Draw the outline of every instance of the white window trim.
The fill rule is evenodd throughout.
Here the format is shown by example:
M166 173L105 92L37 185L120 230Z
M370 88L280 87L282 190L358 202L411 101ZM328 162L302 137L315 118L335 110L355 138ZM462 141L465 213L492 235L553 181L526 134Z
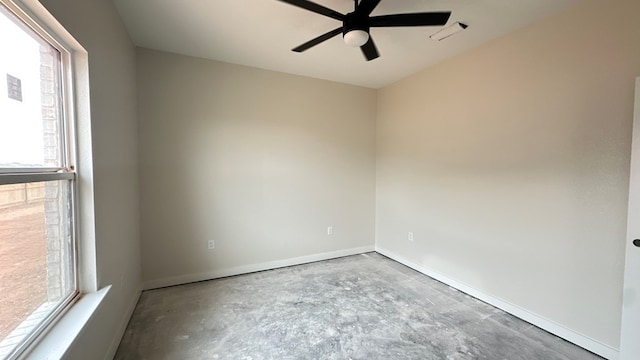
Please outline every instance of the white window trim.
M30 26L39 33L48 35L47 39L69 52L63 56L63 66L69 65L70 71L64 72L67 78L63 79L65 95L65 117L73 120L66 123L69 133L75 140L75 148L69 149L75 160L76 172L76 199L75 218L77 250L77 268L79 300L67 308L22 354L18 359L61 359L104 299L110 289L110 285L98 291L96 258L93 169L90 114L88 53L73 37L48 11L45 7L36 0L0 0L3 4L16 13ZM37 178L39 174L18 174L17 177L28 177Z
M41 338L36 340L31 347L27 349L19 359L47 360L62 359L77 337L81 332L107 295L111 287L111 284L99 291L85 294L62 315Z

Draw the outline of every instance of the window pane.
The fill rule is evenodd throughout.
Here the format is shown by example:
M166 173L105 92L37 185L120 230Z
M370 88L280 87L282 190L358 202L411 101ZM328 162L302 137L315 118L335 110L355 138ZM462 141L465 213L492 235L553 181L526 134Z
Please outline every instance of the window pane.
M61 132L60 79L60 52L49 44L28 28L4 7L0 5L0 48L2 52L0 59L0 168L49 167L63 167Z
M71 229L71 181L62 180L35 183L8 185L0 185L0 265L0 332L0 359L3 359L52 313L66 297L75 292L76 284L74 270L74 252Z

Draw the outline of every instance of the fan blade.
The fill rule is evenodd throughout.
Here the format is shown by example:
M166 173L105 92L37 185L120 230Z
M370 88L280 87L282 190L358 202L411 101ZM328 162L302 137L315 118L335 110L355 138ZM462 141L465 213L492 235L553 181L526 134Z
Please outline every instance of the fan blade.
M370 15L375 8L380 2L382 0L362 0L359 4L356 11L358 14L365 15Z
M379 54L374 42L371 36L370 36L368 41L362 47L361 45L361 49L367 61L370 61L375 59L379 57Z
M370 17L370 21L369 23L370 27L398 27L421 26L441 26L446 24L452 12L432 12L430 13L418 13L402 14L386 15Z
M346 16L333 10L307 0L278 0L313 12L333 18L337 20L343 21Z
M344 28L340 27L326 33L303 44L291 50L297 52L302 52L329 39L341 33L342 33L343 29Z

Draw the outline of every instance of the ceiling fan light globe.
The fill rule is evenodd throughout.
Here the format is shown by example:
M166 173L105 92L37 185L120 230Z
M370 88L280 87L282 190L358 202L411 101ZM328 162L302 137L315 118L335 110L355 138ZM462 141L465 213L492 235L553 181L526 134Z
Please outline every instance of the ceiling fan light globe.
M367 43L369 39L369 35L366 31L362 30L351 30L343 35L343 38L346 45L353 47L358 47L362 46Z

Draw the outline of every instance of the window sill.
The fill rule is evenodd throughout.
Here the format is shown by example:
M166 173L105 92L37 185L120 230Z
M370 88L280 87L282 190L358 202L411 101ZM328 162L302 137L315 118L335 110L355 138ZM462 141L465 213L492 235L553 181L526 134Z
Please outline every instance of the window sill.
M61 359L83 329L103 301L111 288L110 285L98 291L82 295L80 299L74 304L69 309L52 327L34 346L32 350L27 352L21 359L32 359L45 360Z

